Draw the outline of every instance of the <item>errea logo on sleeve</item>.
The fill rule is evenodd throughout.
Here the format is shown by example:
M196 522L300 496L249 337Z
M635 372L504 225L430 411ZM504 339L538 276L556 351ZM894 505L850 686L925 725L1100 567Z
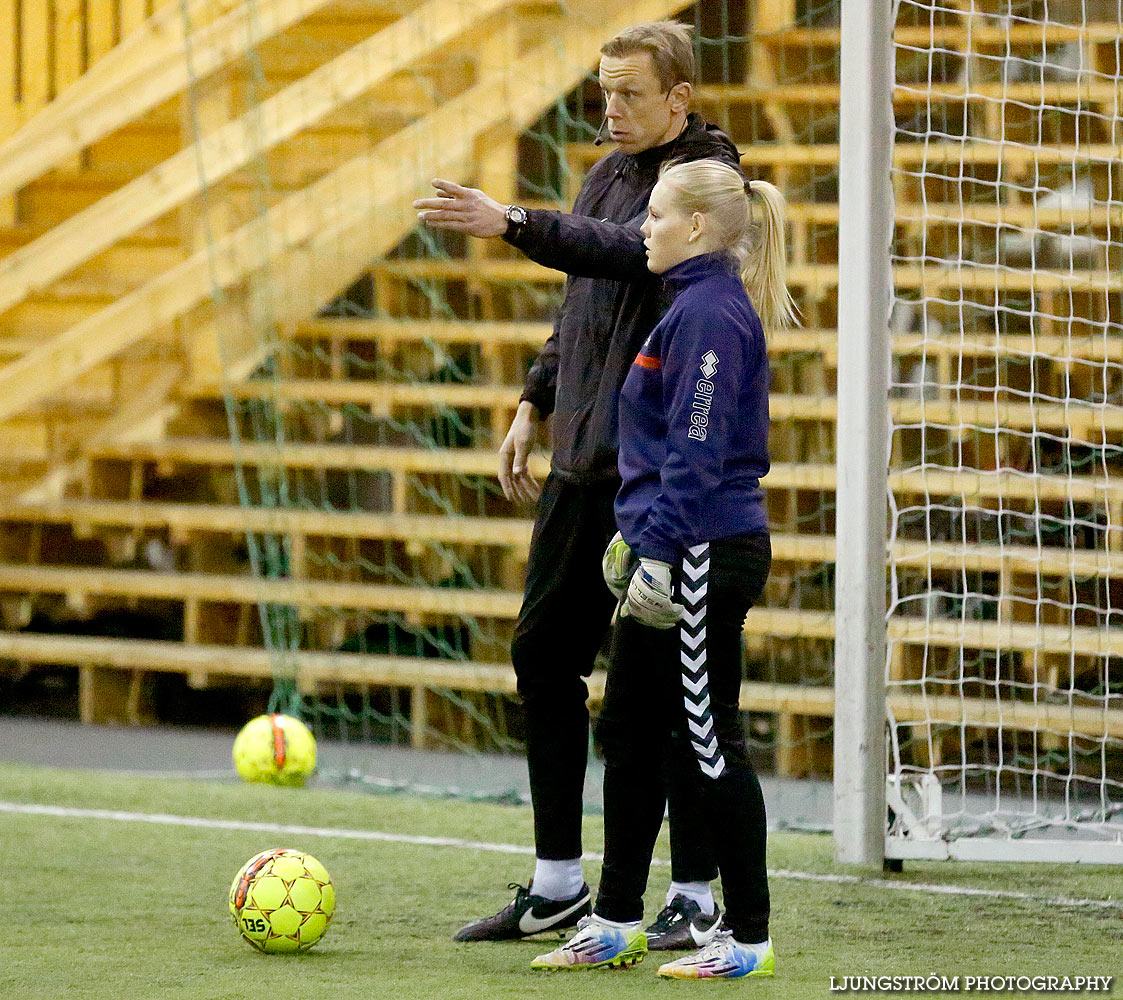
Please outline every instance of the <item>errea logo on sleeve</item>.
M707 435L708 419L714 392L714 384L711 380L716 372L720 360L714 351L710 350L703 355L700 370L704 377L697 381L690 417L690 425L687 438L705 442Z

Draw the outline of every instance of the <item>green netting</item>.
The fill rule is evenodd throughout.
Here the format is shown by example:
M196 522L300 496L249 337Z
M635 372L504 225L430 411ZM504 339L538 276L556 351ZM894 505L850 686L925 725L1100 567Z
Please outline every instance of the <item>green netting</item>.
M519 601L531 511L504 501L495 478L495 453L563 290L559 274L531 268L501 241L476 241L414 228L356 272L345 237L309 238L310 259L270 258L273 232L263 227L257 249L263 265L235 292L221 289L222 253L216 249L213 315L224 340L225 390L192 402L189 418L235 446L235 476L211 488L247 506L353 517L315 525L300 533L248 534L244 551L227 554L262 578L354 586L339 603L326 596L298 604L262 604L256 625L241 624L244 640L275 652L276 680L270 706L305 716L321 738L323 768L333 775L368 774L385 765L386 747L422 747L478 756L520 753L522 730L508 665L509 641ZM834 45L776 32L837 25L838 3L771 7L766 15L737 0L704 0L677 15L695 27L701 75L696 108L726 129L745 153L748 174L775 182L791 201L792 286L807 330L773 345L773 388L781 402L773 427L772 460L787 469L768 488L772 530L790 540L778 553L761 611L801 612L748 630L745 680L823 689L832 682L832 648L820 614L833 610L833 564L803 542L834 535L834 500L827 476L834 461L833 417L802 413L799 400L833 394L838 158L802 155L801 147L837 144L838 53ZM198 206L209 242L305 185L333 183L330 172L461 94L509 59L504 38L523 51L561 33L558 13L519 8L434 51L293 140L259 154L238 176L212 184ZM472 160L453 179L480 185L502 201L567 208L578 188L602 114L593 49L584 80L542 106L514 131L502 121L475 140ZM339 35L355 39L418 8L412 2L366 4L350 0L261 44L250 41L224 97L231 115L253 110L282 86L340 52ZM759 767L785 775L829 774L831 719L766 709L747 715ZM296 675L299 651L351 652L418 664L415 681L365 682L359 674L318 681ZM475 664L508 667L506 683L449 687L426 679L427 668ZM339 276L334 291L301 316L287 291L303 266ZM446 136L431 135L432 154L401 165L417 178L411 197L424 195ZM204 121L211 82L192 90L193 118ZM505 335L482 336L449 324L504 324ZM828 88L821 102L785 98L803 85ZM336 7L350 13L347 30L333 34L325 24ZM339 206L355 198L354 177L337 183ZM465 595L479 599L476 611L448 610ZM365 222L375 231L384 224L376 211ZM608 10L631 21L620 4Z

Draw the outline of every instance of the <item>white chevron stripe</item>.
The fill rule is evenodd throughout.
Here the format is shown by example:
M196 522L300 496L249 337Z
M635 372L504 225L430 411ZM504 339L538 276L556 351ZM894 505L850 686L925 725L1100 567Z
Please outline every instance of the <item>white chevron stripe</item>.
M706 639L706 629L704 625L700 632L696 635L692 635L684 629L680 629L680 636L683 643L691 649L697 650L699 646Z
M721 775L725 768L724 757L719 757L713 767L703 761L699 761L699 765L701 770L710 777L715 779Z
M709 561L708 559L697 566L692 565L689 561L684 560L682 568L685 574L693 580L697 580L701 576L708 572L709 568Z
M706 612L705 606L693 613L688 610L684 611L682 620L692 627L695 627L704 620Z
M707 630L705 624L706 607L704 602L708 592L709 548L707 542L688 548L688 556L682 560L683 578L680 588L684 606L683 625L680 629L681 642L680 657L684 669L682 680L686 692L703 697L695 704L688 695L683 700L688 713L688 725L695 738L692 742L701 770L711 778L717 778L725 770L725 762L719 751L716 737L713 732L713 719L708 712L710 697L707 690L706 651L704 646ZM698 633L694 636L686 627L696 628L701 625ZM687 584L687 580L696 582L693 588ZM687 650L696 650L693 656Z
M718 745L716 737L711 736L708 742L704 744L693 742L692 745L698 753L708 758L712 758L717 753Z
M692 590L684 584L681 586L682 595L691 605L696 606L706 596L708 589L708 581L702 581L697 590Z
M693 719L688 719L688 725L691 731L700 739L706 739L712 731L713 727L713 721L712 716L707 716L702 724L695 723Z
M697 697L707 686L708 682L708 676L704 671L696 681L690 679L684 674L682 678L684 687Z
M698 703L694 703L689 697L684 698L684 705L689 712L700 719L704 718L707 712L710 703L710 699L707 693Z
M684 679L696 680L706 675L706 671L707 665L705 657L705 650L701 650L700 661L692 663L685 662L687 655L684 650L680 658L681 662L681 674Z
M693 673L697 673L699 667L706 663L706 650L703 649L692 657L686 650L680 650L680 660L683 666L687 667Z

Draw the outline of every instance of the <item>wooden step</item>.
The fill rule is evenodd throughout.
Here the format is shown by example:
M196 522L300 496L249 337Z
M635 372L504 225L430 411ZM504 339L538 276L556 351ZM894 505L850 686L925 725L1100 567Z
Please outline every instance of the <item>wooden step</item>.
M518 518L408 514L404 515L208 504L182 504L146 501L72 500L45 504L15 503L0 510L0 523L73 525L80 535L96 529L166 529L175 538L189 535L269 533L338 538L388 539L398 541L427 540L450 544L519 547L528 547L533 523L529 518Z
M405 115L416 118L428 113L442 102L461 92L475 80L475 62L467 55L449 54L446 58L412 63L408 69L377 85L347 108L333 114L332 124L361 124L364 109L372 120L383 114ZM240 90L253 92L253 102L261 102L300 81L321 66L321 62L312 63L305 57L291 56L292 68L277 66L267 69L264 88L252 69L243 69L234 75L235 84Z
M516 618L523 596L517 591L479 590L341 582L320 580L265 579L248 576L196 573L177 573L0 563L0 593L71 595L75 599L89 596L231 604L282 604L304 609L342 609L398 612L423 616L469 616L507 620ZM1007 650L1104 658L1123 655L1123 630L1092 627L896 617L889 620L889 639L903 643L952 649ZM746 618L744 633L774 638L832 638L834 626L832 613L778 608L753 608Z
M137 462L159 466L163 471L195 467L232 468L237 462L249 467L386 471L399 474L449 474L497 479L498 458L493 451L484 449L430 449L328 444L272 444L243 441L235 445L226 439L170 438L161 441L100 443L86 453L90 461ZM1123 505L1123 482L1079 475L1032 475L1012 470L996 472L945 469L933 466L922 470L889 473L889 488L901 496L936 498L966 497L971 503L1002 498L1032 505L1041 501ZM774 462L763 484L766 488L834 492L836 471L834 464ZM549 472L549 458L536 452L529 457L530 473L541 480ZM1123 517L1112 517L1109 523L1123 525Z
M299 692L315 696L323 683L429 688L514 694L515 677L506 664L302 651L279 654L261 649L165 642L0 632L0 656L30 663L70 664L94 669L112 663L129 670L183 673L203 687L210 677L234 676L271 680L279 673L292 677ZM1123 735L1123 712L1038 700L956 698L891 687L886 704L898 723L996 727L1009 731L1071 732L1094 738L1117 738ZM828 717L834 714L834 693L831 688L743 681L738 702L742 711ZM604 672L595 670L588 682L591 704L603 700Z
M966 225L1021 226L1043 234L1055 229L1060 237L1076 232L1102 232L1108 236L1123 223L1123 208L1109 205L1094 213L1039 209L1033 206L931 205L926 206L898 205L897 225L925 222L931 242L940 226L957 232ZM166 238L138 238L114 247L69 276L60 279L53 292L58 295L105 295L111 299L128 293L152 275L180 263L186 257L177 240ZM984 268L976 265L961 272L933 267L926 269L899 265L895 272L899 288L944 287L960 283L967 288L1003 287L1015 290L1115 292L1123 286L1117 274L1089 269L1072 271ZM523 258L475 264L467 261L392 261L376 266L375 273L418 280L423 277L467 281L471 277L490 283L556 282L564 279L560 272L551 272ZM812 264L793 267L789 277L792 286L821 287L836 283L833 266ZM797 203L789 206L788 219L837 226L838 205ZM245 203L256 200L247 194Z
M23 465L46 462L51 458L53 441L50 428L45 420L30 416L24 416L19 419L0 423L0 465Z
M1095 269L1020 269L1007 266L950 260L943 264L935 260L926 265L898 264L893 269L894 284L898 289L923 290L929 295L947 289L995 292L1085 292L1100 294L1123 292L1123 274ZM543 267L527 259L473 260L461 259L419 258L404 260L386 260L373 265L374 276L409 281L454 281L486 285L523 284L563 284L566 276L561 272ZM787 279L789 287L823 292L838 285L839 267L834 264L798 264L788 268Z
M549 323L483 321L479 322L409 319L374 319L351 317L322 317L282 328L282 335L297 341L314 340L372 342L391 348L404 344L477 344L540 348L553 330ZM992 327L930 334L902 333L892 335L891 342L895 356L929 354L936 357L1031 357L1064 365L1076 360L1123 363L1123 341L1089 324L1083 336L1075 330L1071 336L998 333ZM768 343L769 354L776 360L790 354L818 354L830 367L838 364L838 330L801 328L771 332Z
M101 295L83 295L71 294L64 297L49 295L35 295L6 312L3 317L3 326L5 334L10 337L36 339L42 344L62 331L97 314L113 302L114 298Z
M1000 24L995 18L980 14L976 17L944 7L944 13L965 17L962 24L920 26L896 25L893 32L894 44L916 48L932 47L954 51L992 51L1000 55L1015 54L1025 57L1040 57L1045 47L1071 42L1114 46L1120 36L1118 23L1092 21L1079 25L1069 25L1052 22ZM807 28L791 26L776 31L760 32L753 36L756 43L769 48L814 48L837 52L841 44L841 29L834 27Z
M1016 226L1028 232L1047 234L1054 230L1061 236L1101 233L1114 243L1114 232L1123 222L1123 205L1100 202L1081 208L1050 208L1027 204L987 204L930 202L918 203L898 199L895 204L894 220L897 226L907 227L923 223L930 242L938 240L946 228L956 231L969 226L1002 227L1007 234ZM839 221L839 206L832 203L792 203L786 216L791 221L837 226Z
M19 195L20 219L33 224L41 219L60 220L90 205L113 190L155 168L184 149L184 131L167 125L134 123L89 149L89 179L81 173L57 175L31 183ZM366 110L354 110L344 122L305 131L292 140L264 153L270 184L286 190L303 185L309 175L317 175L371 149L377 142L417 120L415 114L381 103ZM253 173L235 179L235 185L246 188L256 184Z
M1042 146L1033 146L1011 143L1005 144L968 138L963 141L934 140L929 142L897 141L893 147L893 161L896 168L914 168L926 164L931 167L953 165L999 165L1020 169L1037 164L1057 165L1074 163L1108 167L1119 161L1119 147L1109 143L1053 144ZM838 166L840 145L827 143L813 144L760 142L746 147L740 151L741 164L747 168L784 166L791 167ZM591 143L571 143L566 146L567 161L580 173L614 150L610 145L595 146Z
M306 609L333 608L374 611L395 611L419 615L468 616L509 620L516 618L523 595L514 591L460 589L432 586L400 586L315 579L266 579L243 575L208 573L169 573L101 568L0 564L0 591L9 592L238 604L286 604Z
M265 40L252 49L254 60L267 77L277 75L296 76L305 75L388 26L407 12L403 10L392 13L387 9L380 18L329 20L321 16L302 20L283 33ZM255 73L257 67L241 71ZM241 62L252 53L247 51Z
M155 274L175 266L186 259L187 253L179 241L147 241L141 244L117 244L52 283L50 287L50 294L57 297L82 296L105 296L114 299L125 295L144 284Z
M125 239L116 242L113 246L133 250L153 249L159 250L182 245L182 232L178 222L174 226L166 223L161 224L155 223L138 230ZM42 223L30 223L0 228L0 259L44 235L52 227Z
M432 383L411 384L344 380L285 380L279 381L244 382L226 387L207 384L187 384L178 391L180 398L188 400L216 400L228 395L240 400L299 402L341 406L348 404L360 405L382 413L402 407L502 409L516 409L523 387L509 386Z
M134 171L108 168L70 172L54 172L25 187L19 194L19 212L24 221L22 227L36 238L48 231L58 222L88 207L124 185L136 176ZM181 235L181 227L178 219L165 218L152 223L131 235L130 239L167 238L178 239Z
M498 344L541 347L552 333L552 324L537 322L458 321L395 319L371 319L344 317L320 317L284 327L282 333L292 339L314 339L372 341L388 345L431 341L438 344Z
M145 501L72 500L45 504L13 503L0 512L0 523L69 525L81 537L95 530L166 529L174 541L184 541L193 536L231 535L237 538L250 532L308 537L378 539L396 541L428 541L467 546L500 546L526 553L534 522L529 518L421 515L269 508L208 504L181 504ZM921 568L942 571L1005 573L1070 578L1123 579L1123 557L1115 550L1075 550L1058 546L1017 544L960 544L942 539L928 542L898 539L891 548L892 562L897 569ZM774 562L812 565L835 562L835 539L830 536L774 532L771 537ZM1123 526L1113 525L1106 530L1114 536L1123 531Z
M1083 106L1109 109L1114 107L1118 100L1118 86L1100 79L1081 82L974 82L969 88L959 84L897 83L893 92L894 106L995 102L1064 108ZM783 83L771 85L706 84L695 88L695 99L701 111L706 112L716 107L730 107L738 105L825 106L837 108L841 98L840 84L835 83Z
M999 392L962 385L939 388L931 399L890 398L889 411L895 426L940 426L956 434L974 428L985 430L993 428L1064 432L1072 442L1097 440L1097 435L1123 435L1123 406L1076 399L1026 402L1023 396L1002 388ZM225 386L193 383L179 389L181 399L219 401L228 396L243 401L320 404L327 406L361 405L380 415L404 408L515 410L523 385L491 385L426 382L416 383L330 379L261 380ZM770 414L773 425L785 421L834 423L837 412L837 400L830 396L775 392L770 393Z

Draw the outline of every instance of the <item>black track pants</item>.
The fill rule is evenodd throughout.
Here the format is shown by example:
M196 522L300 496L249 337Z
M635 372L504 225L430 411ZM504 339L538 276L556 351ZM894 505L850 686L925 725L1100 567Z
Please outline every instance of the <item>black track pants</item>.
M605 755L605 859L595 912L609 920L630 921L641 919L649 868L668 787L690 787L701 805L701 827L710 831L722 883L727 922L739 942L754 943L768 937L769 897L765 859L766 835L765 808L759 782L750 764L737 702L742 672L742 630L746 614L763 589L772 560L768 534L757 534L696 546L685 556L676 576L686 615L679 628L659 631L624 617L614 628L606 696L596 732Z
M531 543L524 599L512 641L512 659L525 715L527 755L535 826L536 853L539 858L557 860L577 858L582 854L581 817L589 735L586 677L591 673L596 655L608 631L615 602L600 573L602 555L616 528L612 509L619 481L587 485L567 483L552 475L544 482ZM670 786L672 829L672 878L681 881L708 881L716 876L716 865L701 816L696 782Z

